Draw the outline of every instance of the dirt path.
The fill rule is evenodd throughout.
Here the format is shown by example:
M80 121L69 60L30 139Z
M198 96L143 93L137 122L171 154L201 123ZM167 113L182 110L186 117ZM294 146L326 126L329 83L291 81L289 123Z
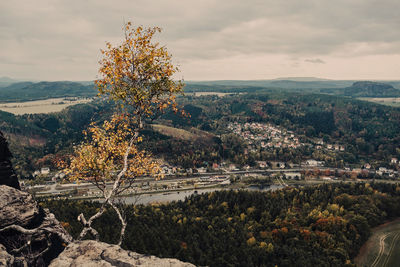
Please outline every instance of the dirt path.
M389 234L385 234L385 235L380 237L379 245L380 249L379 247L379 252L373 263L372 262L371 267L376 267L379 262L383 254L385 246L385 242L384 242L386 238L388 235Z
M393 251L396 246L396 243L400 235L400 232L397 232L397 234L395 234L395 236L392 241L390 246L388 254L385 259L384 264L382 265L383 267L388 266L389 261L392 256Z

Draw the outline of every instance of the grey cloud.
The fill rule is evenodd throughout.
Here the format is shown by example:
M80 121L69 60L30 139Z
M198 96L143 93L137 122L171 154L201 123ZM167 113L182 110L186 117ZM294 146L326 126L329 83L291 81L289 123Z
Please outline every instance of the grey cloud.
M314 58L316 59L306 59L303 61L315 64L325 64L326 62L318 58Z
M277 53L286 53L294 55L320 55L346 52L346 48L358 45L369 44L369 49L358 51L349 50L347 56L351 57L370 53L381 54L400 53L398 42L400 38L396 29L400 26L399 17L395 13L400 7L400 2L394 1L382 1L378 2L364 1L286 1L258 2L258 6L253 3L246 6L235 1L232 2L229 8L222 5L215 10L199 11L203 20L190 20L180 25L174 35L175 41L174 45L177 45L182 56L193 58L213 58L217 56L221 57L238 54ZM258 26L254 24L261 22ZM208 29L202 31L197 29ZM221 11L226 8L226 12Z
M48 64L70 64L71 74L75 71L71 63L77 62L81 63L80 72L87 67L88 73L92 73L99 56L99 49L104 47L104 41L117 42L121 37L123 20L147 26L160 26L165 30L158 38L161 44L165 44L179 61L224 58L241 55L283 54L305 58L308 63L323 63L314 61L325 55L338 55L344 57L354 57L362 55L400 54L399 16L400 0L339 0L335 1L327 0L288 0L284 1L268 0L204 0L200 1L162 0L118 0L114 1L96 0L79 1L49 0L0 1L0 58L4 59L0 64L0 73L7 71L6 62L25 62L32 65L41 62ZM86 75L81 73L75 75Z

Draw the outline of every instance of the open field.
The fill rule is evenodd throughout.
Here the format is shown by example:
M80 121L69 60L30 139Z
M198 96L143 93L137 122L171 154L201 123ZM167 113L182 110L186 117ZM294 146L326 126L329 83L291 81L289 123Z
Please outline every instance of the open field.
M152 124L153 129L158 132L164 135L173 137L178 139L185 140L195 140L200 138L205 139L207 139L212 138L212 134L210 134L206 132L194 128L190 129L190 131L159 124Z
M375 98L365 97L361 97L360 100L367 101L380 104L387 105L387 106L400 107L400 98Z
M355 262L357 266L385 267L392 267L399 266L400 258L400 219L396 220L377 227L372 230L372 236L368 240L366 244L361 248L359 255L355 258Z
M44 113L58 112L67 107L73 105L82 103L86 103L92 100L88 98L77 99L61 98L52 98L50 99L33 101L25 102L17 102L2 104L0 104L0 110L15 114L16 115Z
M195 92L194 91L193 96L202 96L215 95L219 97L222 97L226 95L230 95L234 93L230 93L216 92ZM190 93L186 93L186 95L190 95Z
M197 138L198 137L194 134L190 132L183 129L180 129L172 127L159 124L153 124L152 126L154 130L164 135L173 137L178 139L187 140L192 140Z

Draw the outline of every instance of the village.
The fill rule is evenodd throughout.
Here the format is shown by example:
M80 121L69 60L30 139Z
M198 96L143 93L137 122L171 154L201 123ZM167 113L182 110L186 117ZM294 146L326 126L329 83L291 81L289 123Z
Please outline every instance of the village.
M332 144L324 142L322 139L318 139L301 140L302 138L295 135L293 131L283 129L268 123L259 123L251 122L241 123L236 122L228 124L228 130L241 137L247 142L250 151L257 151L258 148L264 149L273 148L298 148L302 146L306 146L315 147L315 149L320 150L324 149L334 151L345 151L345 146L341 144Z
M256 151L258 147L265 148L283 148L287 147L292 148L297 148L306 144L299 141L299 138L295 136L293 132L286 130L278 128L270 124L260 123L249 123L247 122L243 124L236 122L234 123L230 123L227 128L232 132L241 137L247 142L249 147L251 151Z

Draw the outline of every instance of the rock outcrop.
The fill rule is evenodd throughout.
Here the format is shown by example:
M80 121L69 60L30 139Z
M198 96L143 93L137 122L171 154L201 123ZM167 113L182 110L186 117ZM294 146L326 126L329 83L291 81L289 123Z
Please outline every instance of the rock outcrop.
M151 267L155 266L166 267L194 267L195 265L177 260L178 259L164 258L160 258L153 256L144 255L122 249L120 246L107 244L102 242L87 240L72 243L55 259L51 262L50 267L65 267L74 266L97 267L103 267L116 266L125 267L136 266Z
M14 257L8 253L5 247L1 244L0 245L0 266L13 266L14 264Z
M163 258L158 258L154 256L142 255L134 252L123 250L120 246L108 244L96 241L79 241L73 242L72 238L64 229L54 216L54 215L47 210L39 207L30 194L4 185L0 185L0 266L49 266L89 266L97 267L106 266L155 266L184 267L195 266L189 263L182 262L176 259Z
M0 185L0 263L7 262L6 266L47 266L52 259L59 255L66 245L72 242L72 238L64 229L54 216L47 209L43 209L39 207L30 194L5 185Z
M345 88L344 91L344 96L359 97L399 97L400 95L400 90L393 87L393 86L389 84L367 81L359 81L361 82L356 82L350 87Z
M1 131L0 132L0 185L7 185L14 188L19 189L20 189L20 186L16 175L13 168L12 167L10 160L12 156L11 152L9 151L8 144Z
M39 209L35 202L30 194L2 185L0 188L0 228L7 226L15 224L25 227L39 214Z

